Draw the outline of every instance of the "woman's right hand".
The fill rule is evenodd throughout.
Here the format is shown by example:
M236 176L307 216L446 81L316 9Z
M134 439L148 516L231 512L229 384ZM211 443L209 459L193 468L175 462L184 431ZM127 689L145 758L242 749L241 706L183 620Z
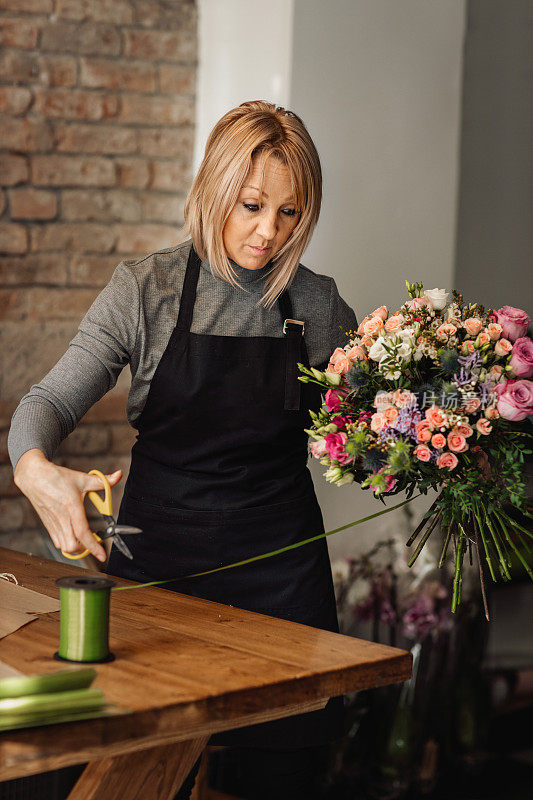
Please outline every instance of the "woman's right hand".
M14 482L32 504L47 530L56 548L68 553L76 553L87 549L99 560L104 562L107 557L105 550L97 541L90 529L83 504L85 496L90 490L102 491L104 487L101 480L97 476L59 466L48 460L41 450L33 449L25 452L17 462L14 473ZM123 477L120 469L106 476L112 487Z

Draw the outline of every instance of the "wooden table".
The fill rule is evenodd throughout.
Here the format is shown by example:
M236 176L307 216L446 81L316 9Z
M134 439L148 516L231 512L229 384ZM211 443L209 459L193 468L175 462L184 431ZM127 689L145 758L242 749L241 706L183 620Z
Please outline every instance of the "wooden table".
M120 715L0 733L0 781L77 764L88 764L69 796L69 800L107 800L114 799L171 800L214 732L322 708L329 697L405 680L411 676L412 660L410 652L153 587L146 589L112 593L110 643L116 661L95 666L98 673L94 686L102 688L107 700L125 711ZM0 641L0 659L26 674L52 672L65 668L52 658L59 641L59 612L46 614ZM58 598L55 578L86 571L76 567L0 548L0 570L14 573L21 585ZM120 586L130 582L116 578Z

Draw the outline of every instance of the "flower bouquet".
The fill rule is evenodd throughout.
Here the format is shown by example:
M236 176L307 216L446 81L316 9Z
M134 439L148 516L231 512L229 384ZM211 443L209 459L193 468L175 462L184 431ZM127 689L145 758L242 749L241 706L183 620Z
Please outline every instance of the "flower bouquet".
M409 500L417 490L425 495L430 488L440 493L406 544L410 546L421 537L409 562L411 567L438 523L445 535L438 567L443 565L449 546L453 541L455 561L451 607L454 613L461 599L462 565L467 548L472 562L472 545L476 552L486 616L488 620L483 567L485 561L493 580L511 580L510 567L513 553L533 580L527 556L531 551L527 541L533 534L511 515L511 507L529 519L533 518L527 507L524 469L531 433L524 429L533 406L533 348L533 342L526 334L530 319L524 311L506 305L496 311L475 303L465 303L461 294L438 289L423 291L422 283L406 284L410 298L392 315L383 305L363 320L356 331L347 331L347 344L334 350L325 372L299 364L301 382L315 382L323 388L323 406L317 413L311 411L310 451L326 468L325 479L340 486L356 482L380 499L404 490Z

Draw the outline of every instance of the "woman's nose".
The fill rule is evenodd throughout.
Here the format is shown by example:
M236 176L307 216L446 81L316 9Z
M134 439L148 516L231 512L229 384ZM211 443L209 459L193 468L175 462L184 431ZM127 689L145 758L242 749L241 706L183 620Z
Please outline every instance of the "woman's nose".
M277 221L275 213L270 213L266 212L260 215L256 230L259 235L265 239L270 240L275 237L277 230Z

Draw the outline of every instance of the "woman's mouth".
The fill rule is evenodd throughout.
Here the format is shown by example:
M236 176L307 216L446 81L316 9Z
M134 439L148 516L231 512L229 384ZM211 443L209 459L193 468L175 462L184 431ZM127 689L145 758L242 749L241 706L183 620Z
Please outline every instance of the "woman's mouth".
M252 251L253 252L257 255L263 255L268 252L270 248L268 247L262 247L264 248L259 247L255 247L251 245L248 245Z

